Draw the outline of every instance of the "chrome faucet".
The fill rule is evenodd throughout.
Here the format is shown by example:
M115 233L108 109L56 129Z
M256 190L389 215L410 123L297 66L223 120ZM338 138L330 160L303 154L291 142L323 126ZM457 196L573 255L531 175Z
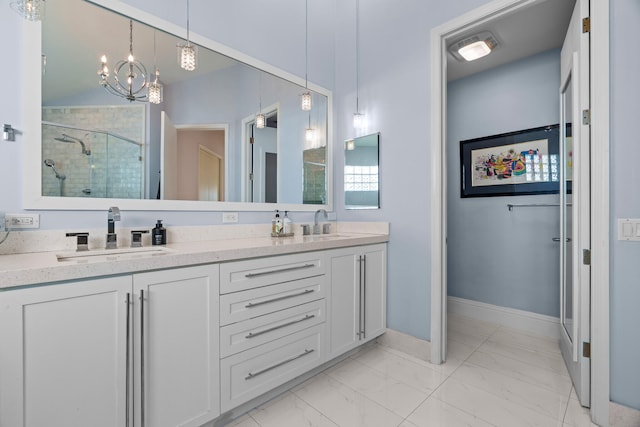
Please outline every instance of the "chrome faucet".
M120 211L118 207L110 207L108 213L108 231L106 237L106 249L117 249L117 235L115 232L115 222L121 219Z
M318 222L318 217L320 213L322 213L324 217L325 221L326 220L328 219L328 215L325 209L319 209L315 212L314 221L313 234L319 234L321 233L320 226Z

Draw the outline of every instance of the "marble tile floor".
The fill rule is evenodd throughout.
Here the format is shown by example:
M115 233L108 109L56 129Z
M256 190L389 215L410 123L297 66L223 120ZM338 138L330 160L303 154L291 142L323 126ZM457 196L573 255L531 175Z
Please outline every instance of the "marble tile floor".
M589 421L588 411L579 404L556 341L496 325L458 316L449 316L448 329L449 360L443 365L434 365L380 344L373 344L271 401L251 411L229 425L235 427L415 427L502 426L579 427L596 426Z

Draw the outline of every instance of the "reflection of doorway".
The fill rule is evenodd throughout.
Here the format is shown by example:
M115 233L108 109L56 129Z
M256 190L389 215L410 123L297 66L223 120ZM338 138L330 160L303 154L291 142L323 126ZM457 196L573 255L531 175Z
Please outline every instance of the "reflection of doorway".
M592 140L597 142L591 146L591 156L599 161L591 163L592 181L599 184L591 187L590 195L592 202L589 209L592 217L591 232L594 251L605 255L591 259L592 282L599 285L592 288L591 311L592 336L591 359L591 415L595 422L606 425L608 419L609 391L609 259L608 255L609 227L608 219L609 183L608 161L609 157L609 43L608 22L609 0L591 2L591 49L591 102L589 110ZM498 16L536 4L542 5L543 1L522 2L515 0L505 1L496 1L432 30L431 95L431 142L431 175L434 179L431 186L431 197L433 201L431 211L431 361L440 364L446 357L447 275L448 216L447 207L447 178L444 164L447 136L447 105L446 71L446 48L452 39L471 26L485 23Z
M242 147L243 167L241 172L242 194L242 201L263 203L267 202L276 203L278 190L277 176L278 176L277 162L279 143L278 120L279 108L278 103L261 109L266 118L266 127L258 129L255 124L255 116L245 117L242 121ZM269 160L268 154L273 155ZM267 187L269 194L267 197Z
M221 157L200 144L199 148L198 159L198 200L203 201L220 201L221 191L221 173L222 169L221 165L222 161Z
M277 203L277 153L273 153L267 152L265 155L265 200L263 200L267 203Z

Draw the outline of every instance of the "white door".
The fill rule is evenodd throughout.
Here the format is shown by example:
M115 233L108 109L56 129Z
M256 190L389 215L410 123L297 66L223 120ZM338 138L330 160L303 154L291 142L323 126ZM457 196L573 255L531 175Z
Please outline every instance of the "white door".
M178 199L178 174L177 157L178 149L177 144L178 140L176 128L167 114L163 110L161 113L161 151L160 155L161 171L161 199L166 200L174 200Z
M219 297L219 265L202 266L135 274L133 278L135 315L133 319L135 358L134 400L136 404L136 427L165 427L173 426L192 427L201 426L220 415L219 382L219 323L218 319Z
M198 156L198 200L205 201L221 201L221 158L211 151L200 145Z
M589 264L590 236L590 139L588 118L583 119L583 111L589 110L589 32L583 32L583 18L589 16L589 0L578 0L576 4L561 53L560 122L560 162L561 166L560 211L560 236L557 240L560 245L560 305L561 332L560 347L582 406L590 406L590 361L585 349L590 341L590 268Z

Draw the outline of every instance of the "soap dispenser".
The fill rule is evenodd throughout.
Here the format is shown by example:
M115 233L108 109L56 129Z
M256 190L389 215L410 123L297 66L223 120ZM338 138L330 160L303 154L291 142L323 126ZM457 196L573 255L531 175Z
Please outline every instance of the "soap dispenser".
M285 211L285 212L283 220L283 234L289 236L293 234L293 224L291 220L288 216L288 211Z
M152 233L152 245L165 245L166 243L166 229L163 227L162 220L157 220L157 225L153 228Z
M283 225L282 220L280 217L279 210L276 210L275 213L274 217L272 219L272 236L279 236L282 232Z

